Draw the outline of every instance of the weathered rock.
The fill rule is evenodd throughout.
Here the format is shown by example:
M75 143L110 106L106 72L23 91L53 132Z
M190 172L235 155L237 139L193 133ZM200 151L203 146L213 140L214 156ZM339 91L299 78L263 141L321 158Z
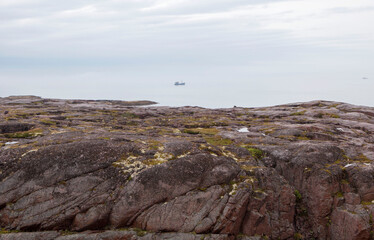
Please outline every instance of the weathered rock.
M16 132L27 131L34 127L34 125L32 124L24 123L14 122L10 122L8 123L4 123L0 124L0 134L7 133L12 133Z
M370 217L366 210L361 206L348 205L344 205L344 206L336 208L333 212L331 216L331 239L354 240L361 240L370 238L370 231L371 227L369 223Z
M0 240L17 240L21 239L34 240L163 240L167 239L190 240L199 240L203 239L208 240L233 240L236 238L234 236L230 236L226 234L210 234L204 235L188 233L149 233L144 231L138 230L120 230L122 231L81 232L83 233L61 232L52 231L46 232L20 233L12 233L0 234ZM241 239L253 239L251 238L238 238Z
M214 239L268 239L369 239L373 230L374 200L374 108L326 101L317 101L262 108L207 109L196 107L133 107L152 103L147 101L136 102L45 99L32 96L0 98L0 130L0 227L5 234L0 234L1 239ZM137 229L120 232L117 228L137 227ZM19 229L22 233L5 233ZM65 232L52 232L48 230L62 230ZM249 131L239 132L243 128Z
M170 200L187 192L197 188L205 188L214 185L227 183L233 179L239 173L239 167L236 162L228 158L222 157L216 157L206 154L198 154L171 161L146 170L137 175L134 180L127 184L121 192L118 200L113 209L110 219L111 223L115 226L125 226L130 225L135 218L143 211L153 205L162 202Z
M287 182L281 177L275 174L275 171L263 170L258 173L257 178L260 181L257 189L255 189L247 207L246 215L242 227L242 232L250 236L257 235L265 235L270 237L273 239L287 239L293 236L295 232L294 226L295 204L295 197L293 193L293 188L287 184Z

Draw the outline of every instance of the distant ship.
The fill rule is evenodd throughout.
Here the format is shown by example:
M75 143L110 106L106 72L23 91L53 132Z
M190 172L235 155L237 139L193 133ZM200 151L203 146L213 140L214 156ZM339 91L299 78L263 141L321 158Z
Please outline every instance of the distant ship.
M184 86L185 84L185 82L180 82L178 81L173 84L176 86Z

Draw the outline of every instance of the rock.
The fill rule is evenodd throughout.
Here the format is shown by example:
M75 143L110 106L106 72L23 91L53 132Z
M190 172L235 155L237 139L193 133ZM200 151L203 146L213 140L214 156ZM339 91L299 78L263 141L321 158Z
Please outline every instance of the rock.
M34 232L20 233L16 233L0 234L0 240L17 240L21 239L34 240L42 240L40 239L47 240L53 240L59 237L61 235L57 232L53 231L47 231L45 232Z
M7 133L11 133L18 132L27 131L34 127L34 125L32 124L22 123L14 122L10 122L8 123L1 123L0 126L0 134Z
M135 218L143 211L153 205L159 203L175 198L197 188L206 188L213 185L223 184L228 182L234 178L239 173L239 168L235 161L229 159L224 157L216 157L206 154L197 154L168 162L146 170L138 175L121 191L118 202L114 205L110 218L111 224L117 227L130 225Z
M168 202L157 204L146 210L141 213L134 222L134 226L148 231L157 232L184 232L209 233L214 223L218 217L223 207L226 203L228 197L220 198L224 196L226 191L220 185L216 185L202 191L198 190L194 192L189 192L185 195L176 198ZM211 217L206 218L209 213ZM212 215L217 215L214 217L212 219Z
M365 239L369 239L370 235L370 231L371 227L369 223L370 218L369 215L362 206L346 205L345 206L336 208L333 212L331 218L331 235L332 239L352 240Z
M103 100L75 100L45 99L33 96L0 98L0 108L8 114L0 114L0 217L1 239L239 239L293 239L369 239L373 230L371 217L374 213L374 178L374 108L327 101L317 101L259 108L207 109L196 107L135 107L144 104L153 104L147 101L131 102ZM244 134L237 131L243 128L247 129Z
M100 231L92 232L88 231L80 233L66 232L58 232L54 231L46 232L20 233L14 233L0 234L0 240L16 240L20 239L41 240L53 240L51 239L60 240L119 240L117 239L126 240L161 240L168 239L195 240L199 240L203 239L208 240L234 240L235 237L224 234L209 234L205 235L201 234L183 233L150 233L136 229L137 230L133 230L129 230L113 231ZM242 239L258 239L256 238L239 238Z

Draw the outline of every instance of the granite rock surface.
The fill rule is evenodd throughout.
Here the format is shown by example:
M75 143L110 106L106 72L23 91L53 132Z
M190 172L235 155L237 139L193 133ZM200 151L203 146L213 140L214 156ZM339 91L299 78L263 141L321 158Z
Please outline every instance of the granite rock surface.
M258 108L207 109L198 107L177 107L141 106L154 103L149 101L134 102L45 99L33 96L14 96L0 99L0 239L189 239L373 239L374 189L374 108L329 101L317 101Z

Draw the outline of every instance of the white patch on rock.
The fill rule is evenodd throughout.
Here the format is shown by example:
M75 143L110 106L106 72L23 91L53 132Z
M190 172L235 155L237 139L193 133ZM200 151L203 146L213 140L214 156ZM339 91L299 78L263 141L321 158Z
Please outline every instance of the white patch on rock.
M247 127L245 127L240 129L237 131L243 133L249 132L249 131Z
M335 129L341 132L343 132L345 131L341 128L340 128Z
M29 153L38 151L38 149L31 149L33 150L28 151L21 155L21 157L23 157L27 155Z
M16 141L11 141L13 142L6 142L5 145L11 145L19 143Z
M177 158L181 158L185 157L191 153L189 152L186 153L178 156Z
M172 159L174 156L172 154L168 153L157 152L154 154L154 158L156 161L165 162Z
M348 164L344 166L345 168L356 165L354 164Z
M235 182L232 186L232 189L230 193L229 194L230 196L235 195L238 188L238 186Z

